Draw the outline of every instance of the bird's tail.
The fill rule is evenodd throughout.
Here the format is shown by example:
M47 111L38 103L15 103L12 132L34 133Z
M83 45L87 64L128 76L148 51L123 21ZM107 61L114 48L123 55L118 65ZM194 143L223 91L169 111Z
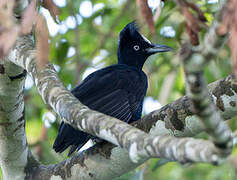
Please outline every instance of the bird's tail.
M53 149L57 152L61 153L62 152L70 146L71 146L71 148L68 154L69 157L76 149L78 150L90 139L89 135L81 131L75 129L71 126L63 122L61 122L56 139L53 145Z

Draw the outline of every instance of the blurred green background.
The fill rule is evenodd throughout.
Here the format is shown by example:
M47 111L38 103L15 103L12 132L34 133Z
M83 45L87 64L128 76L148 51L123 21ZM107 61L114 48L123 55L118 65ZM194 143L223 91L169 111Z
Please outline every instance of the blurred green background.
M80 82L84 77L93 71L115 63L117 60L116 54L119 32L126 24L136 19L138 12L136 5L136 1L122 0L107 0L87 1L74 0L70 1L62 0L57 0L56 3L60 8L59 23L55 23L47 10L41 7L39 10L46 18L50 35L50 62L54 64L62 81L67 88L70 89ZM161 13L159 18L155 23L156 30L155 35L151 35L146 25L141 26L141 30L146 37L154 43L164 44L175 48L173 52L165 53L152 56L145 64L144 70L149 77L149 86L143 114L147 113L177 99L185 94L184 79L183 70L177 57L181 44L187 41L188 37L185 31L185 19L180 12L179 8L172 0L166 0L162 5ZM36 157L44 164L51 164L67 159L67 152L61 154L57 154L53 151L52 146L61 120L53 114L43 103L36 89L33 85L31 79L27 76L25 93L26 115L26 131L28 143ZM165 179L169 180L178 179L182 180L197 179L212 179L216 180L223 179L236 179L237 163L234 158L220 166L215 166L207 164L197 164L186 166L173 162L167 163L163 165L158 159L151 159L136 169L118 178L119 180L154 179ZM231 69L230 52L228 47L224 47L217 56L205 69L206 78L209 83L226 76L231 73ZM211 25L213 18L219 7L219 1L198 0L194 2L203 12L208 21L207 26ZM148 2L153 14L156 12L156 8L159 4L159 0L149 0ZM236 129L237 123L234 119L228 122L232 129ZM201 43L206 30L204 27L199 34ZM204 133L197 137L208 138ZM233 157L235 156L237 150L234 150Z

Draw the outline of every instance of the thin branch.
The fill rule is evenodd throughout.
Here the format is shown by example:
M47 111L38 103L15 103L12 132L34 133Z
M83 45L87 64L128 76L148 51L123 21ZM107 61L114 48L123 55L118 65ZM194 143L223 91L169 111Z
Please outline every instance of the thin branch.
M194 48L190 45L186 44L181 51L181 59L183 64L186 77L186 86L187 94L190 98L192 106L192 111L199 117L208 133L212 138L217 146L226 150L226 152L230 153L232 149L232 144L231 131L220 115L217 111L215 106L208 91L207 86L204 75L203 70L205 66L209 61L215 57L217 53L223 45L226 40L226 34L222 34L222 36L218 36L216 32L218 32L219 22L215 20L207 35L205 36L204 41L205 43L198 48Z
M180 8L182 13L186 18L186 23L185 21L186 27L186 31L189 36L189 37L191 44L196 46L199 45L199 39L198 34L201 30L201 26L203 27L207 27L205 23L206 21L206 19L203 13L195 4L190 2L186 2L186 0L174 0L176 3ZM189 9L190 7L195 13L196 11L197 16L194 15Z

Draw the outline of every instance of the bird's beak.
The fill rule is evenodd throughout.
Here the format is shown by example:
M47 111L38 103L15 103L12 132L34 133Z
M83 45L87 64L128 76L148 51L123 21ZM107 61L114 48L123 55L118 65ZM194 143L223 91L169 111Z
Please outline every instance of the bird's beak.
M173 50L174 49L170 47L165 45L155 44L151 44L151 47L147 48L146 51L148 54L154 54L160 52L165 52Z

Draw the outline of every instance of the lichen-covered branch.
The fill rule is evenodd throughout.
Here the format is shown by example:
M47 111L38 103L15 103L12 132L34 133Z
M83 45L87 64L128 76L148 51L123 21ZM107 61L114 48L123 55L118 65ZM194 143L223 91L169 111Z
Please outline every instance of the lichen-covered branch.
M33 176L34 178L41 177L47 177L44 179L49 179L53 177L63 178L71 178L92 179L112 179L121 175L133 169L147 160L147 158L141 159L139 162L135 163L130 160L127 151L118 147L111 146L110 144L106 144L102 146L97 146L90 149L83 153L73 157L65 161L55 165L45 166L41 166L34 172ZM218 157L219 151L215 147L215 146L207 141L201 140L196 140L192 138L175 138L171 136L161 136L154 139L152 138L146 140L149 145L151 141L160 148L160 156L167 157L172 161L172 160L176 161L177 158L184 157L179 161L182 163L186 163L196 161L208 162L210 163L217 164L219 159ZM157 153L151 146L147 146L147 151L149 151L151 156L155 155L157 158ZM185 145L185 152L181 147ZM107 151L107 154L103 154L103 153ZM178 150L174 147L179 147ZM89 167L86 165L90 165Z
M209 93L207 88L206 83L204 76L203 71L195 72L190 72L184 64L185 69L186 73L186 78L187 86L186 84L187 92L188 96L189 96L192 103L192 110L200 119L204 125L204 128L213 139L215 143L219 147L224 147L230 149L232 148L231 133L231 131L227 125L222 119L219 113L218 113L214 104L211 100L211 97ZM192 61L192 59L189 60Z
M4 179L18 179L20 180L25 178L29 172L30 168L27 165L33 162L37 163L34 159L27 144L25 133L25 118L23 93L26 71L12 63L6 60L1 60L0 63L0 163L3 174Z
M153 112L145 116L140 120L134 123L135 126L149 132L154 135L161 135L168 134L181 137L194 136L203 131L204 129L203 125L198 118L198 117L193 114L189 98L185 96L171 103L164 106L160 109ZM214 102L217 108L223 119L227 120L237 116L237 107L236 109L237 101L237 87L234 82L237 80L234 75L230 75L225 78L214 82L208 85L209 91L212 97L212 101Z
M224 43L226 38L226 34L217 35L219 21L215 20L213 24L208 33L204 39L205 43L198 48L193 48L188 44L184 46L181 52L181 59L183 64L186 77L186 86L187 94L190 98L191 103L192 107L192 111L198 116L204 125L205 129L212 138L217 146L221 148L226 148L229 154L232 148L232 144L231 131L227 125L223 120L221 116L217 111L215 106L211 99L210 93L208 91L203 71L204 67L210 59L211 59L215 56Z

